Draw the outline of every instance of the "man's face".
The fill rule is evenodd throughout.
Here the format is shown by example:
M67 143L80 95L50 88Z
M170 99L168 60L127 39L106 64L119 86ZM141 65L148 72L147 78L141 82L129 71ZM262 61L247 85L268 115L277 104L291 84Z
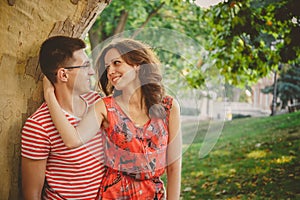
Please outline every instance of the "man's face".
M83 49L74 52L72 61L70 62L70 66L66 66L65 69L67 69L69 74L70 74L69 79L70 87L74 86L73 87L73 93L76 95L81 95L90 91L91 91L91 84L90 79L95 73L94 69L93 69L88 57L84 51Z

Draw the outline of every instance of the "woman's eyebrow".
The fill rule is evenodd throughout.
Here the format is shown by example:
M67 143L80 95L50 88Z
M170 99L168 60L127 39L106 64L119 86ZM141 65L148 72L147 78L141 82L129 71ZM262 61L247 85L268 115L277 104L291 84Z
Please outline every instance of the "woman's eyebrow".
M108 63L104 63L105 66L109 66L110 64L111 63L116 60L119 60L121 58L119 57L115 57L117 58L112 58L109 64Z

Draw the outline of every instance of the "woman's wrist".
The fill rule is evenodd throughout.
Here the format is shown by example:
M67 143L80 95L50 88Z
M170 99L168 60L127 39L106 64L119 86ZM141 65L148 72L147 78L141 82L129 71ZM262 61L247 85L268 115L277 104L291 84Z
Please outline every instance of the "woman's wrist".
M52 89L47 89L45 90L44 91L44 97L46 102L48 102L51 98L55 98L54 90Z

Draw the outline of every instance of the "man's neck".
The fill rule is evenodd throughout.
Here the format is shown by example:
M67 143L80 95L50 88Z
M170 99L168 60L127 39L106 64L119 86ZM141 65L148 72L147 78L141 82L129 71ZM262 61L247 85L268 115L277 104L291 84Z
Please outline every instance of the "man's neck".
M81 117L85 114L87 107L86 109L86 104L83 99L78 95L80 94L74 94L70 91L64 91L56 90L55 94L59 104L60 104L61 108L70 114L71 114L77 117Z

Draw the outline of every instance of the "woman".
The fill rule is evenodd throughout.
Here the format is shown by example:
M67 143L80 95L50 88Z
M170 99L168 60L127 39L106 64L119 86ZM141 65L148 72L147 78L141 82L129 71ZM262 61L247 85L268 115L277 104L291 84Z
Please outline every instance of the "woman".
M128 39L122 39L111 43L103 49L97 62L99 69L99 80L101 88L107 96L95 104L88 112L76 128L68 122L55 99L54 90L49 81L44 79L44 95L49 107L53 121L59 131L64 142L68 147L74 148L84 144L94 136L101 126L106 137L105 148L107 170L101 185L99 195L100 199L166 199L179 199L180 194L181 150L180 112L178 103L172 97L164 95L164 89L161 81L162 77L159 70L159 61L149 47L139 41ZM166 168L167 174L167 192L165 195L164 186L161 177Z

